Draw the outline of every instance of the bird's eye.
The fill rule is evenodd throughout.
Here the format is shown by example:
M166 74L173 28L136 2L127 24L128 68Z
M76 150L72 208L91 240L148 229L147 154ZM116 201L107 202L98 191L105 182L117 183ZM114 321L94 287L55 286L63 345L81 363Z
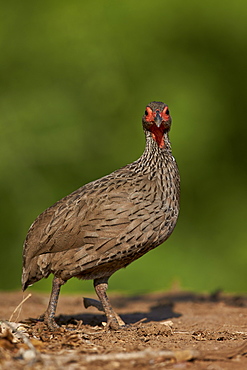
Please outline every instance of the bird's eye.
M168 115L169 115L169 109L167 109L165 113Z
M146 109L145 111L145 115L147 116L148 115L148 111Z

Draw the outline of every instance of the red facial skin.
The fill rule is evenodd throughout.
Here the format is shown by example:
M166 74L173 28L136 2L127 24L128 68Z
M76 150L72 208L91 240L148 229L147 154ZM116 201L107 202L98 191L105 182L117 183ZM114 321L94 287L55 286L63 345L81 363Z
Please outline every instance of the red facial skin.
M150 122L150 126L149 129L152 134L153 139L155 140L160 148L164 148L165 147L164 138L164 133L170 126L170 119L169 110L167 106L166 105L163 111L157 110L153 111L150 107L146 107L146 111L145 118L146 122Z

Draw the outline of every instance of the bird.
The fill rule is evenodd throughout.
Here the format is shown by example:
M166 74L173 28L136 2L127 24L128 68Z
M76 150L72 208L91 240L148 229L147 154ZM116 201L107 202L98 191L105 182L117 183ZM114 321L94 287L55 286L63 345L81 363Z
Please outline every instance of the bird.
M168 106L162 102L153 101L146 106L142 120L142 124L145 136L145 148L142 155L135 161L101 178L86 184L60 200L40 214L29 228L23 247L22 290L53 273L52 289L48 306L42 317L49 330L55 330L59 327L55 320L56 309L61 288L70 278L74 277L84 280L93 280L94 288L101 303L106 316L108 329L117 330L125 324L112 307L106 292L109 278L118 270L125 267L162 243L171 235L177 222L180 205L180 178L177 163L172 153L169 135L172 121Z

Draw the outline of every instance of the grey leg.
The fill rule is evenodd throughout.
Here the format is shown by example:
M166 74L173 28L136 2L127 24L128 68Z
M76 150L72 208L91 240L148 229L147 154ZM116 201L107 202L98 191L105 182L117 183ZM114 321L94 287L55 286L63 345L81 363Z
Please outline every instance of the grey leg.
M118 327L125 325L125 324L121 318L115 313L111 305L108 297L106 293L106 291L108 287L108 281L109 277L106 278L94 279L94 287L97 294L101 302L107 318L107 324L109 328L116 330L120 328Z
M55 318L54 320L59 295L61 286L66 282L57 277L54 277L52 285L52 290L47 310L45 312L42 316L44 320L44 322L48 327L51 330L56 330L60 326L55 322Z

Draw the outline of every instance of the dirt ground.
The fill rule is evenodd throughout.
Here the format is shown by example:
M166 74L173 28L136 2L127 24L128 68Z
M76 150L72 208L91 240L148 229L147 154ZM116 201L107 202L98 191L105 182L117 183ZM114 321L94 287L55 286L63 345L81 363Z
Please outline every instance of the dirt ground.
M0 292L0 317L1 321L0 340L0 369L60 369L64 368L68 370L81 369L145 369L185 369L232 370L247 369L247 297L226 295L217 293L210 296L189 294L184 292L159 293L129 297L121 295L109 295L113 306L125 322L126 326L117 331L107 330L105 326L105 316L93 307L84 309L82 296L76 295L60 295L56 319L62 328L55 332L50 332L42 322L34 319L44 312L49 296L45 294L34 293L15 311L17 307L29 293Z

